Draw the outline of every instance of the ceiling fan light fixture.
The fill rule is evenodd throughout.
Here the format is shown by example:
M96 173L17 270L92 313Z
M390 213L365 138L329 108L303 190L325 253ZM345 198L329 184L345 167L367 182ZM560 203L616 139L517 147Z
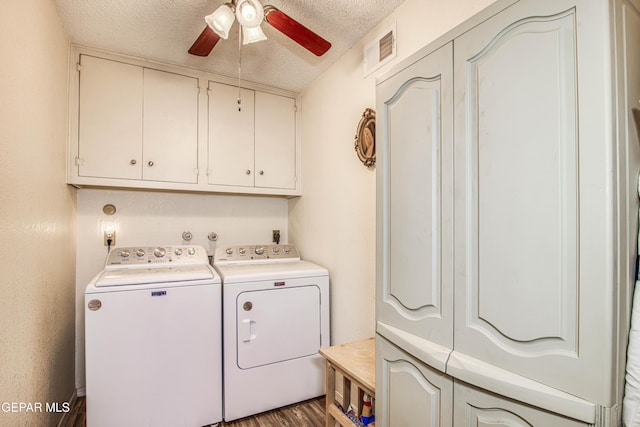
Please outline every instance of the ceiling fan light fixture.
M267 39L266 35L265 35L260 26L254 27L242 27L243 35L243 43L244 45L261 41Z
M239 23L244 27L250 27L248 28L258 27L262 23L264 16L264 11L262 5L256 0L239 0L236 6L236 17Z
M209 15L205 16L205 21L212 30L222 38L227 39L229 34L229 31L234 21L234 13L231 4L225 3Z

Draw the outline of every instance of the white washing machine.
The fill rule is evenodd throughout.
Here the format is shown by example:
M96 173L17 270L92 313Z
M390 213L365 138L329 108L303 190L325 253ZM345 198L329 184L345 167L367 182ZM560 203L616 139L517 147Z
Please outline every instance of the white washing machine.
M325 394L325 367L323 359L318 353L319 348L330 346L329 311L329 278L327 269L301 259L294 245L266 245L262 246L239 246L215 249L214 266L221 276L223 285L224 413L224 420L229 421L319 396Z
M221 280L210 264L205 249L197 246L115 248L110 252L104 269L87 286L85 294L85 334L87 427L136 426L197 427L220 422L222 417Z

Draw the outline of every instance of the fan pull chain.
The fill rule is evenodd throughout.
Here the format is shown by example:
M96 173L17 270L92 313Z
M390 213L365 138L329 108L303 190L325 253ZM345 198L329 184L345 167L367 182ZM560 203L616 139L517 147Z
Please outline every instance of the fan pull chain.
M237 100L238 110L240 113L241 109L241 60L242 38L242 34L241 25L238 25L239 30L239 34L238 38L239 42L238 68L238 96Z

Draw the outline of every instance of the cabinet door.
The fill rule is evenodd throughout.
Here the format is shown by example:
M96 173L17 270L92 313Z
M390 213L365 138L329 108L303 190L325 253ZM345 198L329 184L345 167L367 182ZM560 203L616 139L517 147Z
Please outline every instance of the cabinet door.
M240 186L254 186L254 90L241 89L241 109L238 105L238 87L213 82L209 82L209 108L208 163L208 184Z
M459 352L585 399L611 406L613 386L611 360L618 351L608 338L611 325L611 295L607 289L613 278L607 275L613 226L607 223L611 204L606 183L612 173L608 161L605 100L608 93L606 70L608 42L597 38L608 31L598 2L543 0L534 2L520 2L488 20L455 40L455 219L455 351Z
M450 43L380 84L377 90L378 109L377 192L378 203L377 218L378 259L377 282L377 318L379 322L402 330L449 349L453 346L453 210L452 201L453 157L452 44ZM446 362L447 352L442 352L441 370Z
M81 64L79 98L78 175L85 177L99 177L133 179L142 179L142 125L143 103L143 72L141 67L85 55L80 55Z
M296 183L295 99L261 92L255 92L255 186L261 187L295 189Z
M171 73L145 68L144 73L143 163L143 179L147 180L192 183L197 183L198 113L198 79Z
M492 394L460 382L455 381L453 388L454 402L454 425L461 427L529 427L533 426L548 427L586 427L592 425L541 410L531 406L521 404L506 398Z
M382 427L422 426L427 427L452 427L453 391L453 382L451 378L438 371L427 366L384 339L378 335L376 339L376 425Z

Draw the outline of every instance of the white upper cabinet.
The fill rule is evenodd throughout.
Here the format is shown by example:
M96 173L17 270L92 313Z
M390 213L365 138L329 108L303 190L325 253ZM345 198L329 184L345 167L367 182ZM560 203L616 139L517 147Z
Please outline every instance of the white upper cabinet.
M198 80L194 78L85 55L80 56L80 66L78 154L78 175L84 177L162 181L182 183L197 183L198 105Z
M209 123L208 182L213 185L236 186L293 190L296 188L296 151L295 102L293 98L246 89L238 91L238 87L209 81ZM240 94L240 104L237 103Z
M297 133L295 97L287 92L264 87L239 89L226 79L184 68L148 62L73 46L73 66L70 88L70 112L70 130L68 183L78 186L98 186L293 196L300 196L299 169L300 159ZM199 89L208 87L208 93ZM238 97L242 100L239 110Z
M296 124L295 119L296 109L295 102L293 98L256 91L255 96L255 183L256 187L294 189L296 188Z
M255 109L255 94L253 90L243 89L239 92L238 87L213 82L209 82L209 92L208 177L209 184L252 187L254 183L254 143L255 127L254 123ZM240 109L238 102L239 95L241 100Z
M129 64L83 55L80 57L79 120L77 158L73 164L77 166L77 174L82 177L109 177L127 179L142 179L142 163L143 69Z
M198 135L198 79L145 68L144 75L143 156L144 154L143 179L147 180L197 183L198 157L197 153Z

